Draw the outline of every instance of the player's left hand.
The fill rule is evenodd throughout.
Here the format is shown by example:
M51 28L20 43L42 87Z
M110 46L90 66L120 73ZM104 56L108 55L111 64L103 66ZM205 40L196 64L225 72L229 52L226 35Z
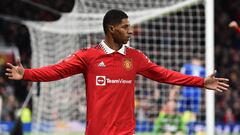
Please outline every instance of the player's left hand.
M229 87L229 83L228 85L229 79L225 78L219 78L215 77L216 72L214 73L211 75L210 75L204 79L204 87L207 89L213 90L221 92L226 91L228 91Z

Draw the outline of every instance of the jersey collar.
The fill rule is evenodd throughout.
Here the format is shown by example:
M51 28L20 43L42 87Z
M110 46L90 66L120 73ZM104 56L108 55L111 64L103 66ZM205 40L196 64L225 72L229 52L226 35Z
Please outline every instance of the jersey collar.
M102 47L106 54L110 54L115 52L116 51L107 46L105 42L104 41L103 39L100 44L101 48ZM126 45L122 45L122 46L117 52L123 55L127 54L126 53Z

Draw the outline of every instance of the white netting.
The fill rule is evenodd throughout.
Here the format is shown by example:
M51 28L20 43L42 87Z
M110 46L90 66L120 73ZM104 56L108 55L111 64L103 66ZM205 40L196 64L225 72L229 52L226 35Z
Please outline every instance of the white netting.
M194 55L204 59L205 53L205 25L204 0L85 0L77 0L72 13L63 13L61 18L57 21L53 22L25 22L29 29L31 36L32 48L33 52L32 61L33 67L39 67L58 62L61 59L72 53L80 48L87 47L99 43L104 37L103 33L102 22L103 17L106 11L113 8L117 8L126 11L129 16L130 22L133 25L135 34L130 42L130 46L134 47L143 51L150 59L158 64L167 68L179 71L182 65L190 60ZM57 132L64 131L64 133L75 131L84 130L85 115L85 88L84 81L81 75L76 76L58 81L43 83L34 83L34 89L40 89L40 93L35 93L33 103L33 131ZM170 85L156 83L140 76L136 78L136 117L138 122L137 131L146 131L151 132L153 129L153 122L158 116L160 110L163 104L168 98ZM202 107L199 120L204 121L205 117L204 110Z

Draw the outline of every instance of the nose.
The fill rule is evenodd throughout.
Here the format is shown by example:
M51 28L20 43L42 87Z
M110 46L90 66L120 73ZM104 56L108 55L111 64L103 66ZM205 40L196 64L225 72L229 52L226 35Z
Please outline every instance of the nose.
M131 36L133 33L133 28L131 26L128 31L128 34Z

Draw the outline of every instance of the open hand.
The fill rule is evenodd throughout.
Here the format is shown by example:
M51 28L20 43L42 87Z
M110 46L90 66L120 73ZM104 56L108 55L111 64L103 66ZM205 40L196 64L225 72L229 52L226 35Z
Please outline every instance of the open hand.
M213 74L209 76L204 79L204 87L207 89L213 90L221 92L226 91L229 89L229 83L228 85L229 79L225 78L217 78L215 77L215 73L213 73Z
M24 71L24 69L21 63L20 64L20 60L17 60L17 65L15 66L10 63L7 63L8 68L6 68L6 72L5 74L9 79L14 80L19 80L23 79Z

